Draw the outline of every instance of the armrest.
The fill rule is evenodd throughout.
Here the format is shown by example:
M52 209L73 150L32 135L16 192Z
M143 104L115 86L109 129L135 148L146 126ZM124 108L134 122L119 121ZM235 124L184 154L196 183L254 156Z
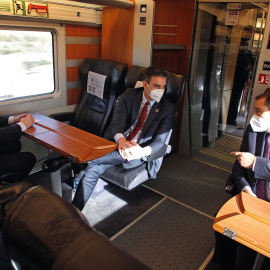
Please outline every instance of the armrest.
M154 154L149 156L144 160L148 162L149 162L154 160L165 156L165 155L170 153L171 151L171 145L169 145L170 137L171 139L172 130L173 129L171 129L166 139L164 146L158 151Z
M159 158L164 157L167 152L168 145L165 144L160 150L153 154L152 154L146 158L146 161L149 162Z
M71 122L74 121L75 117L75 112L65 112L63 113L56 113L51 115L50 117L54 119L62 122L69 121Z

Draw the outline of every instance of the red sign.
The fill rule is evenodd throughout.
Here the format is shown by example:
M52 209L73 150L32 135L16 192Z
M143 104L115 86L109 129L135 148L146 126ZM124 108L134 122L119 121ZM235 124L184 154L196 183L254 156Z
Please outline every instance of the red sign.
M140 25L146 25L146 17L140 17Z
M265 74L259 74L258 83L261 84L266 84L267 85L269 81L269 75Z

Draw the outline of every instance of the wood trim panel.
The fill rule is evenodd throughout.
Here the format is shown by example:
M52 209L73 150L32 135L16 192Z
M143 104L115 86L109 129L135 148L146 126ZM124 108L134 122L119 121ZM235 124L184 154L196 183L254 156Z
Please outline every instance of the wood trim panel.
M160 66L166 70L172 72L179 74L183 74L186 76L188 69L188 64L187 59L186 50L155 50L153 51L152 64L155 65Z
M78 104L81 98L82 94L82 88L74 88L70 89L67 89L67 102L68 104L66 105L71 105Z
M163 26L155 26L155 32L160 33L171 33L177 35L162 35L154 34L154 44L175 44L184 45L186 49L182 50L153 50L152 59L152 64L161 66L165 69L169 71L185 75L187 82L188 66L190 58L190 52L193 30L193 25L195 13L196 0L155 0L155 25L163 25ZM179 145L180 136L184 102L185 90L178 108L178 119L175 149L178 149ZM163 27L165 25L177 25L177 27Z
M88 58L101 58L101 44L66 44L66 60L76 60ZM101 28L90 26L79 25L75 25L67 24L66 27L66 37L96 37L101 38L102 34ZM78 104L81 98L82 92L82 87L74 88L67 89L67 105L71 105ZM67 67L67 83L74 82L79 82L79 66L73 66L71 67Z
M127 64L130 66L132 65L133 47L134 23L134 7L130 9L126 10L111 7L107 7L103 9L102 23L103 27L102 34L102 48L101 55L103 59L111 60L116 61ZM135 3L135 0L131 1Z
M80 80L79 77L79 67L67 67L67 82L75 81L79 81Z
M178 35L174 36L170 36L154 35L154 43L165 44L183 44L188 45L191 43L195 8L195 0L170 0L169 3L165 0L155 0L155 25L177 25L177 27L175 28L166 27L168 31L172 31ZM166 31L165 27L155 27L155 30L160 31ZM190 46L186 46L187 49Z
M155 36L161 33L162 34L166 34L166 33L174 35L176 35L177 37L178 33L178 27L173 27L157 26L155 24L154 30L154 34Z
M155 17L155 25L163 25L163 26L155 26L155 32L162 32L167 31L168 33L172 33L177 34L173 36L167 35L154 35L154 44L178 44L185 45L185 50L176 52L170 51L154 50L152 60L152 64L157 64L170 71L186 75L187 77L188 71L188 66L190 54L190 49L192 38L193 24L195 13L195 8L196 0L170 0L169 5L167 0L156 0L155 3L156 10ZM172 25L177 25L177 27L164 27L164 25Z
M66 60L75 59L95 58L100 58L101 56L101 45L99 44L67 44L66 47Z
M88 26L78 25L71 25L67 24L66 27L66 36L71 36L88 37L100 37L102 36L102 32L101 28Z

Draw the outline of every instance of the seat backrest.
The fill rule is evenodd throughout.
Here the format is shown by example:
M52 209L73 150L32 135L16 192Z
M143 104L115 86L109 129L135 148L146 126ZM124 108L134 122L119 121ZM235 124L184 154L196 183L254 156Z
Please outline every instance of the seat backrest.
M110 121L110 117L111 117L115 99L119 95L125 90L125 86L124 81L126 75L127 69L127 65L112 61L101 59L92 59L88 58L82 62L79 70L79 74L83 89L83 96L75 116L75 121L71 124L79 128L102 137ZM104 86L103 99L99 97L87 92L87 88L88 76L89 71L99 74L107 76L105 82Z
M172 102L178 106L182 95L183 94L185 79L183 75L175 74L176 73L167 72L167 82L165 94L166 98L167 98ZM126 88L134 88L136 84L137 81L142 81L143 75L143 71L147 68L134 65L128 71L125 80L125 84Z

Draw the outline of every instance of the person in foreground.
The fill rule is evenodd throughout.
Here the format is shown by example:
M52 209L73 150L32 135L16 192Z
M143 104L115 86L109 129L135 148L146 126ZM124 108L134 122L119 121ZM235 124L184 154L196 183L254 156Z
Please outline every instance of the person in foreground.
M15 117L13 116L0 116L0 176L3 174L13 172L17 172L20 178L26 177L30 172L35 164L36 160L35 156L29 152L20 152L21 148L21 144L20 139L23 131L30 127L34 124L35 120L32 115L28 114L23 114Z
M238 192L244 191L250 195L260 198L267 201L270 201L269 196L269 191L268 180L270 180L270 168L269 170L270 162L269 158L270 152L270 88L267 88L265 92L255 98L254 110L254 114L250 121L250 125L248 126L244 135L241 147L240 152L232 152L237 158L232 171L236 186Z
M264 200L270 202L269 182L270 178L270 98L270 88L267 88L264 93L256 97L255 96L254 113L246 129L243 138L240 151L230 153L237 157L232 171L232 176L238 193L243 191L250 195ZM223 235L224 239L222 240L223 246L223 250L221 251L223 259L222 258L223 269L246 269L244 270L252 269L254 261L257 253L243 245L237 244L234 240L226 239ZM261 269L270 269L270 264L269 259L265 259L264 268ZM217 240L215 253L218 253L218 249L217 245L221 246ZM233 263L235 259L235 265L229 265ZM216 256L220 256L221 254L215 254Z
M126 90L117 100L115 104L115 111L113 116L111 125L108 131L105 135L106 139L114 140L118 145L118 149L102 157L95 160L89 161L83 177L80 181L78 186L72 203L79 209L82 210L87 202L93 191L99 177L106 169L113 165L120 164L125 168L131 168L140 165L146 157L155 153L163 147L167 136L172 126L176 109L174 104L168 100L163 95L166 84L166 73L162 68L151 66L144 71L143 84L143 88L131 88ZM152 178L156 178L156 170L157 161L153 160L147 164L149 173Z
M35 120L32 115L28 114L23 114L15 117L13 116L0 116L0 177L4 174L14 172L18 173L18 178L12 179L8 179L8 181L17 181L22 179L26 177L30 172L34 166L36 161L35 157L32 153L28 152L20 152L21 148L21 144L20 139L23 131L30 127L34 124ZM3 244L2 235L2 228L0 228L0 270L12 270L13 268L7 255ZM2 184L0 180L0 185ZM0 215L1 218L1 212Z

